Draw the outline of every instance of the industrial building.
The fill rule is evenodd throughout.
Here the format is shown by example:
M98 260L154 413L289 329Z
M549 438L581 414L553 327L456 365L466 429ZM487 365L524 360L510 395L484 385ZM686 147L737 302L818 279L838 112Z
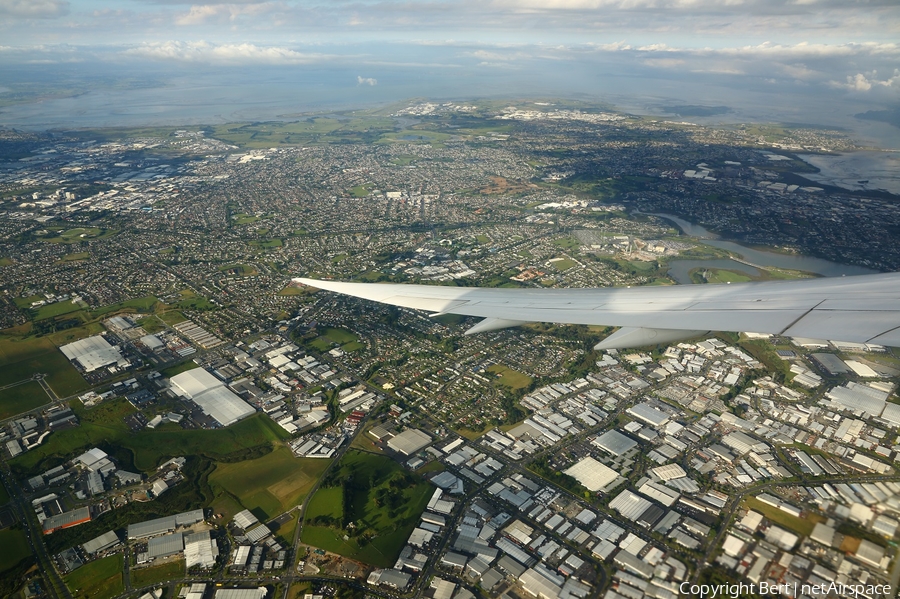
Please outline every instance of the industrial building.
M188 526L204 520L203 509L197 509L165 517L129 525L127 529L127 536L128 540L152 537L172 532L178 528Z
M98 369L112 365L125 367L128 363L116 347L110 345L102 335L95 335L60 347L60 349L67 358L78 366L85 372L92 372Z
M44 534L50 534L57 530L73 527L91 520L90 508L86 507L83 507L53 516L44 520L42 525Z
M388 447L404 455L411 455L416 453L431 443L431 437L425 433L416 429L409 429L392 438L387 443Z
M118 545L120 540L113 530L111 530L83 544L82 547L85 553L91 555Z
M629 437L614 430L609 430L600 435L593 440L592 444L613 456L622 456L636 447L638 443Z
M587 456L563 472L568 475L573 477L581 484L591 492L597 492L603 490L619 478L618 473L614 470L596 460L593 457Z
M649 402L645 402L632 406L626 410L628 414L650 426L657 428L661 427L669 421L669 416L665 413L655 408Z
M248 404L226 387L224 383L207 371L201 368L197 368L177 375L170 379L173 389L180 395L192 401L206 414L223 427L227 426L255 413L255 409Z

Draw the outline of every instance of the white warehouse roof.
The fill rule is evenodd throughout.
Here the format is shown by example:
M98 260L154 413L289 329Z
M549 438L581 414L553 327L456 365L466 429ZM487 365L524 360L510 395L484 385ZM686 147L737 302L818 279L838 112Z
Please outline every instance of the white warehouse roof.
M423 432L416 429L408 429L389 440L387 444L392 450L397 451L405 455L411 455L417 452L426 446L431 442L430 436Z
M608 453L614 456L622 455L626 453L637 446L637 442L627 436L622 434L615 430L609 430L598 436L592 441L593 445L604 450Z
M651 426L660 427L668 422L669 416L665 413L653 407L650 403L645 402L633 406L627 409L627 413Z
M593 493L602 490L618 478L618 473L595 459L593 457L587 456L563 472L568 475L573 477L586 488Z
M254 409L226 387L223 382L202 368L197 368L177 375L170 379L173 386L199 406L205 413L214 419L223 427L234 423L254 413Z
M69 360L76 362L87 372L91 372L100 368L111 365L123 360L123 357L117 348L109 344L102 335L96 335L60 347L60 349Z

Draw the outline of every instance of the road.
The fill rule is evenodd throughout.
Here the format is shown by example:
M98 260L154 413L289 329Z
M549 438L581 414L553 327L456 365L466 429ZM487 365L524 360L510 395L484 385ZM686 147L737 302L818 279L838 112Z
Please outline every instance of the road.
M0 477L10 496L10 504L19 522L25 526L29 543L39 569L44 580L45 589L53 599L72 599L72 598L43 542L43 531L34 514L31 504L26 498L19 485L11 475L7 464L4 463L0 473Z

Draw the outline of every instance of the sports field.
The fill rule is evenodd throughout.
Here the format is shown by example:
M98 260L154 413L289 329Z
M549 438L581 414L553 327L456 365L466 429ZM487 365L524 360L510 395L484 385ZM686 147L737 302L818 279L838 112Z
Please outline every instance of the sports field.
M38 382L34 381L28 382L0 390L0 420L5 419L20 413L36 408L52 400Z
M279 445L271 452L260 458L232 463L220 463L208 479L215 492L217 486L232 495L246 508L266 518L272 518L300 504L329 464L329 460L296 458L286 446Z
M124 592L124 586L122 573L123 569L123 557L121 553L90 562L64 577L65 582L75 599L108 599Z
M339 466L328 475L312 500L308 509L302 535L304 543L380 567L391 567L425 508L433 490L432 485L419 476L406 472L399 464L387 457L350 449L343 457Z
M532 383L531 377L502 365L496 364L489 367L487 371L497 375L495 382L499 385L508 387L513 390L525 388Z

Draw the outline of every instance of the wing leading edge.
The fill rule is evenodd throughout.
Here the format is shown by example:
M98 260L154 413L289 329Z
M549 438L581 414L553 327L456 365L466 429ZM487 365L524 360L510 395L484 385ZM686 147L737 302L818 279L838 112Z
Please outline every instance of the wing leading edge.
M313 287L387 304L445 314L454 314L485 318L466 333L474 333L534 322L614 326L622 328L599 344L600 349L623 348L670 342L712 331L745 331L893 346L900 346L900 273L846 277L717 285L696 285L661 287L572 289L507 289L454 287L423 285L352 283L298 278L293 281Z

